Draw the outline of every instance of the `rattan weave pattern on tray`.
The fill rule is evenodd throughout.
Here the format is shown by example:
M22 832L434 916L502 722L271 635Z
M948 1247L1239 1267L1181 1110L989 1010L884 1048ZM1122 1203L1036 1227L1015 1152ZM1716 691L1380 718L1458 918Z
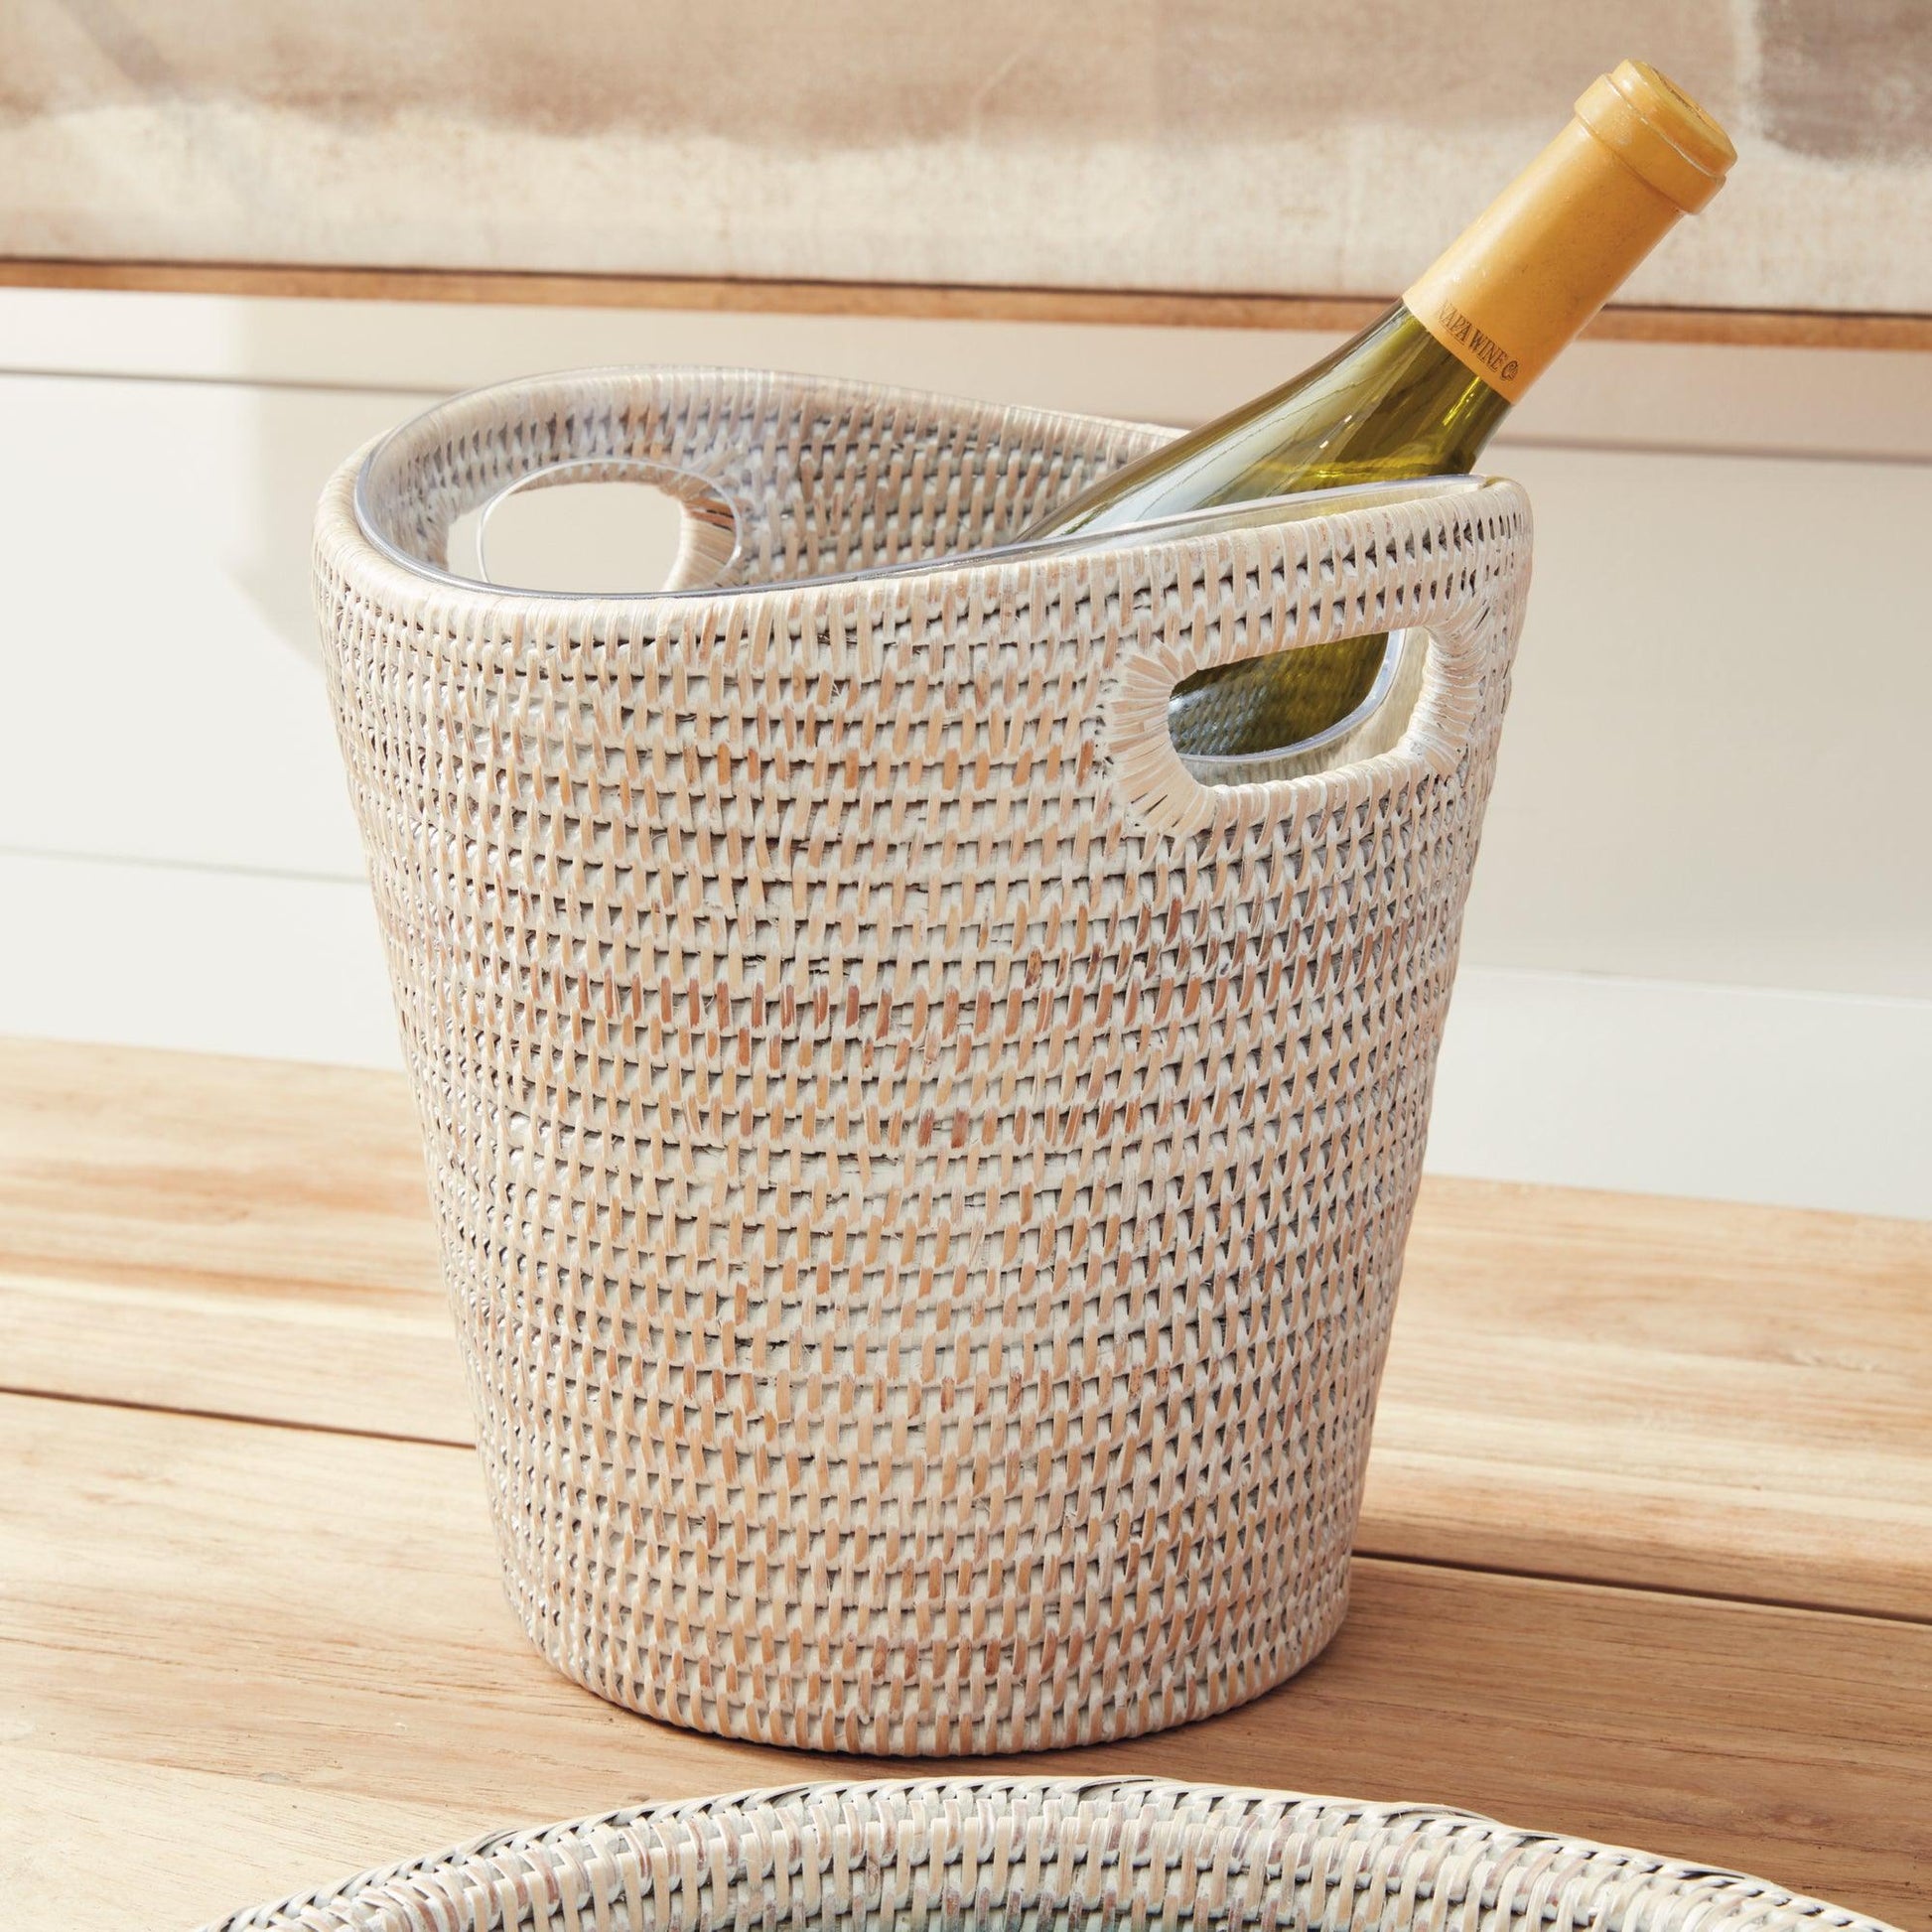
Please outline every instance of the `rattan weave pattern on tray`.
M729 1735L871 1753L1001 1751L1135 1734L1251 1698L1303 1665L1334 1632L1467 888L1528 572L1528 510L1508 483L1208 537L760 589L770 574L871 568L1001 537L1157 432L759 374L609 371L491 390L433 411L371 459L363 510L389 547L437 563L452 518L551 461L644 456L714 480L742 513L737 587L683 597L548 598L465 588L399 562L357 526L349 466L321 505L317 569L331 689L386 943L506 1580L531 1637L571 1677L635 1710ZM1415 723L1395 751L1319 777L1219 789L1194 782L1165 729L1173 683L1209 664L1409 623L1435 640Z
M1465 1813L1147 1782L1060 1780L824 1784L629 1810L545 1830L497 1834L477 1844L235 1916L207 1932L598 1932L650 1929L844 1932L926 1925L972 1932L1139 1932L1170 1925L1199 1932L1886 1932L1875 1922L1751 1878L1580 1841L1511 1830Z

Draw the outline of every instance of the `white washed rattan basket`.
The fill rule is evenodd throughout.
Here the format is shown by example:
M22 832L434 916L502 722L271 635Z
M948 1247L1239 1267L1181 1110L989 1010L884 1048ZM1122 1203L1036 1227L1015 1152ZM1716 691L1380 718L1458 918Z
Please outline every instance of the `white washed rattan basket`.
M1876 1922L1746 1876L1561 1837L1515 1831L1466 1813L1150 1782L1066 1779L811 1786L632 1809L552 1829L512 1832L238 1915L205 1932L897 1932L923 1927L950 1932L1887 1932Z
M770 374L608 370L518 384L446 403L341 472L320 506L317 561L328 673L388 955L509 1593L536 1643L571 1677L635 1710L728 1735L876 1753L1002 1751L1126 1735L1199 1717L1265 1691L1314 1656L1340 1622L1369 1431L1528 567L1528 511L1514 485L1460 482L1332 515L906 569L933 554L992 543L1162 432ZM1429 664L1412 723L1393 750L1310 778L1203 786L1178 759L1166 724L1174 682L1203 667L1396 625L1428 628ZM685 575L726 562L717 588L628 598L507 594L447 573L451 522L533 471L658 465L696 509Z

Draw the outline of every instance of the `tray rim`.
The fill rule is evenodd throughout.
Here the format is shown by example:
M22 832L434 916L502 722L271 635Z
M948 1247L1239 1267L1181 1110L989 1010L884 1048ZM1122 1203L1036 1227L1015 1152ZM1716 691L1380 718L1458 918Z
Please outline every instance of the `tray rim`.
M1214 1784L1154 1776L1007 1776L990 1774L872 1779L805 1779L697 1797L639 1802L552 1824L498 1829L443 1850L377 1867L207 1922L200 1932L295 1932L306 1926L367 1927L378 1932L406 1923L395 1897L358 1903L364 1894L400 1879L445 1874L461 1886L464 1869L510 1851L536 1863L594 1832L723 1813L804 1809L814 1799L862 1807L909 1797L933 1802L1014 1799L1040 1804L1058 1796L1074 1806L1114 1805L1112 1816L1096 1809L1095 1823L1117 1827L1135 1799L1168 1796L1178 1804L1267 1806L1340 1813L1351 1825L1445 1824L1508 1842L1498 1850L1546 1847L1560 1853L1631 1863L1640 1886L1666 1904L1695 1885L1738 1886L1756 1899L1751 1932L1785 1932L1800 1925L1844 1932L1899 1932L1892 1924L1725 1866L1679 1859L1566 1833L1519 1828L1462 1807L1420 1801L1374 1801L1265 1787ZM342 1915L327 1922L307 1916L320 1908ZM1410 1903L1421 1906L1429 1896L1427 1889ZM1184 1820L1209 1826L1211 1817Z

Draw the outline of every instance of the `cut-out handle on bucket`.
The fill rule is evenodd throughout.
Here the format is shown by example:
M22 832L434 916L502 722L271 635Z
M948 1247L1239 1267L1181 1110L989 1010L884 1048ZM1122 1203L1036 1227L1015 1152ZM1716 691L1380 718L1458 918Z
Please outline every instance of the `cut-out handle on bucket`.
M1430 661L1441 651L1466 648L1483 621L1466 555L1455 559L1420 537L1428 500L1470 485L1467 480L1427 480L1373 503L1341 507L1337 513L1228 530L1229 541L1259 546L1271 531L1289 546L1280 593L1243 611L1195 611L1190 621L1125 640L1104 695L1101 739L1123 800L1142 821L1170 833L1197 832L1228 809L1231 793L1245 806L1358 759L1363 762L1407 750L1433 767L1449 768L1459 754L1459 722L1431 703ZM1292 761L1261 754L1246 772L1244 759L1189 759L1174 746L1171 708L1175 688L1200 673L1297 649L1386 632L1402 640L1385 672L1390 686L1319 742L1292 748ZM1359 735L1378 711L1407 723L1396 739L1351 753L1343 739ZM1311 566L1320 559L1342 560L1325 572Z
M680 510L681 532L677 555L662 585L585 585L572 590L619 596L705 588L718 582L738 558L743 542L743 522L737 506L721 492L713 479L651 460L598 456L553 463L516 478L488 497L481 507L476 536L479 577L485 584L498 585L488 565L487 543L491 519L510 498L533 490L562 484L619 482L648 486L677 501ZM502 585L512 590L536 587Z

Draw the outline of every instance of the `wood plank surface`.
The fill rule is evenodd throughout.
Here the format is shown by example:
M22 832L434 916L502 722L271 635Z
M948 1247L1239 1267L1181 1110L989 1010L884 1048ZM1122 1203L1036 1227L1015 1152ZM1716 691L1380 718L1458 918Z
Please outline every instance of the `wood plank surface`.
M1416 1217L1378 1420L1359 1546L1365 1553L1932 1619L1932 1225L1431 1177ZM471 1441L469 1412L438 1275L413 1115L400 1077L369 1072L16 1040L0 1044L0 1376L7 1388L454 1443Z
M1380 315L1394 297L1370 297L585 273L17 257L0 257L0 286L360 300L493 303L548 307L604 308L1352 332ZM1583 332L1592 340L1903 350L1932 350L1932 315L1612 304Z
M1430 1178L1417 1211L1378 1413L1359 1547L1375 1553L1932 1619L1932 1223L1495 1183Z
M9 1932L190 1924L200 1915L501 1824L562 1818L633 1800L895 1768L727 1743L648 1723L601 1703L552 1672L521 1637L499 1588L477 1464L461 1449L42 1399L0 1399L0 1456L14 1477L0 1489L0 1792L59 1838L62 1879L32 1832L3 1834ZM1510 1820L1733 1865L1873 1912L1915 1932L1932 1925L1932 1629L1897 1622L1359 1560L1351 1615L1331 1650L1298 1680L1241 1711L1156 1738L1025 1760L1039 1772L1127 1772L1461 1805Z
M402 1077L365 1070L26 1040L0 1042L0 1380L6 1387L468 1444L473 1434L441 1282L415 1116Z

